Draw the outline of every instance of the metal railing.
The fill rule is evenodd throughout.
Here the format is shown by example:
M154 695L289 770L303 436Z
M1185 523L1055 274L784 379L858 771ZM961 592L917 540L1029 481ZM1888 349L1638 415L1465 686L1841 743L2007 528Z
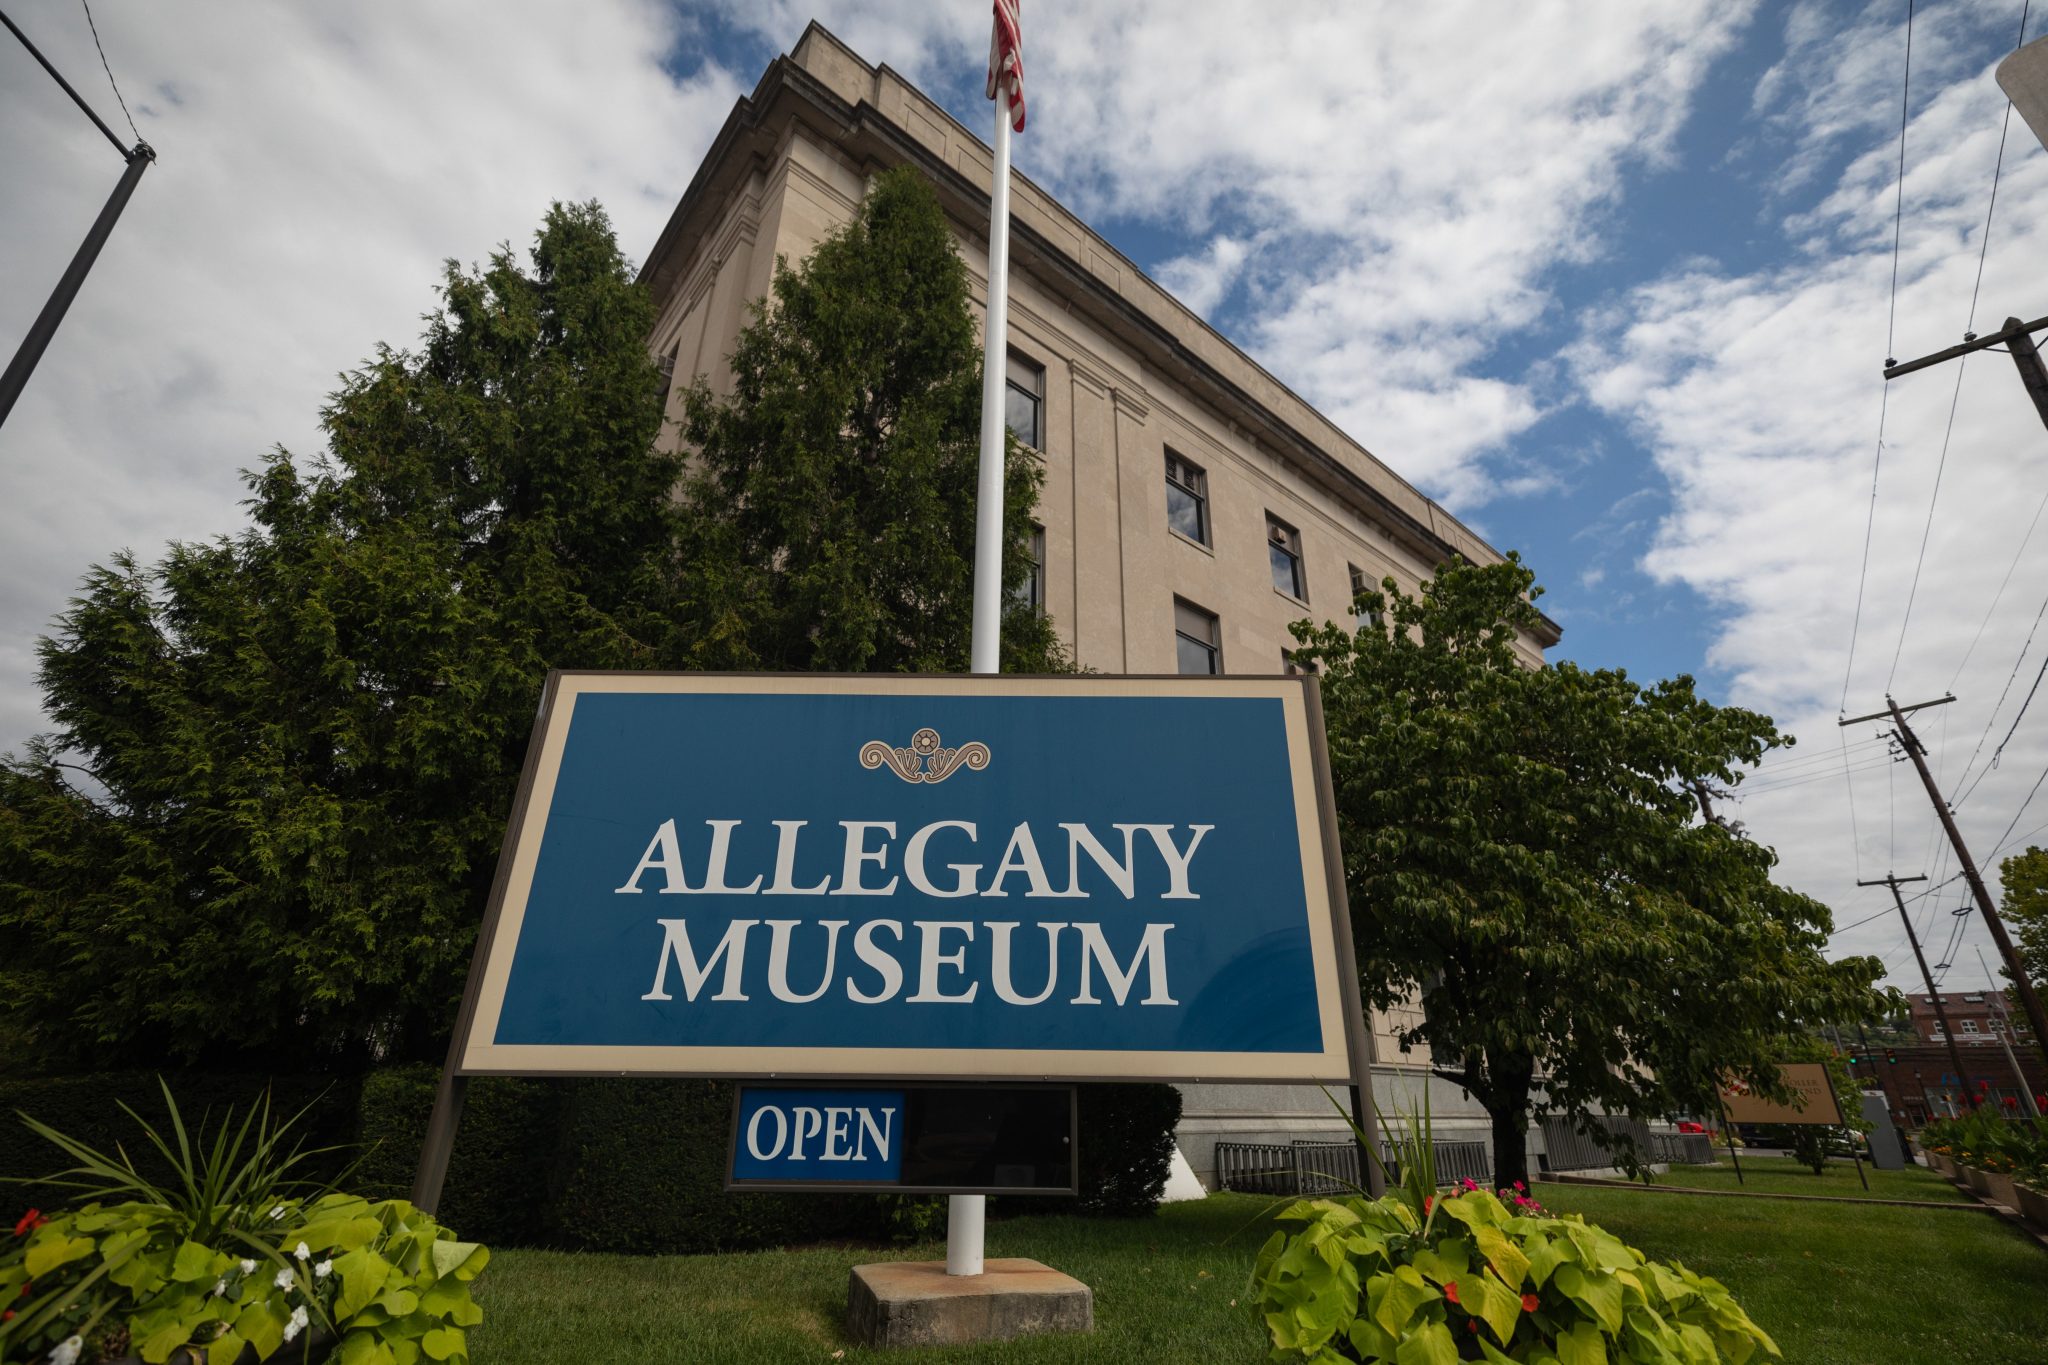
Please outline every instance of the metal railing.
M1299 1140L1286 1144L1219 1141L1214 1145L1217 1188L1273 1196L1301 1195L1315 1197L1353 1193L1365 1187L1358 1146L1354 1143ZM1492 1166L1490 1146L1484 1141L1444 1141L1434 1142L1438 1185L1449 1186L1469 1178L1482 1185L1490 1185ZM1382 1157L1389 1180L1400 1180L1399 1164L1382 1148Z
M1630 1138L1639 1159L1651 1160L1651 1136L1645 1122L1615 1116L1596 1116L1593 1120L1596 1131L1606 1138L1605 1142L1576 1130L1569 1120L1559 1117L1545 1118L1542 1122L1545 1151L1539 1163L1545 1171L1568 1171L1614 1167Z
M1716 1160L1710 1137L1701 1133L1663 1133L1651 1132L1649 1136L1649 1155L1652 1162L1676 1165L1710 1165Z

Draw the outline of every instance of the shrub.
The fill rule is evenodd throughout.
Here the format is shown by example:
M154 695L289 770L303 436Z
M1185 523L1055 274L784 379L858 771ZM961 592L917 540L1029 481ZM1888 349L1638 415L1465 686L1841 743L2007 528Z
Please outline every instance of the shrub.
M810 1194L728 1193L723 1190L734 1093L732 1083L707 1080L595 1079L574 1082L563 1105L560 1182L551 1217L550 1240L577 1249L636 1253L721 1251L767 1245L847 1234L856 1222L854 1199L871 1207L859 1211L875 1219L884 1215L875 1197Z
M245 1353L265 1360L305 1332L309 1352L316 1336L352 1365L412 1365L419 1360L466 1361L464 1330L482 1319L467 1287L489 1258L483 1246L454 1242L452 1233L407 1204L318 1191L302 1174L323 1151L290 1140L295 1118L273 1125L268 1105L250 1110L238 1125L232 1110L191 1132L166 1086L162 1089L169 1129L162 1133L129 1110L157 1164L170 1173L161 1186L118 1146L111 1155L32 1120L30 1126L78 1163L50 1179L51 1185L102 1197L48 1216L33 1208L19 1220L0 1257L0 1360L96 1361L134 1355L153 1365L172 1358L226 1365Z
M1553 1218L1522 1196L1503 1191L1516 1206L1468 1184L1467 1190L1440 1198L1423 1195L1418 1209L1405 1191L1376 1201L1361 1199L1297 1201L1278 1216L1298 1230L1275 1232L1258 1255L1252 1275L1252 1304L1268 1330L1275 1361L1448 1362L1654 1362L1658 1365L1743 1365L1761 1353L1780 1354L1769 1336L1752 1322L1720 1283L1679 1266L1652 1261L1603 1230L1573 1217Z
M468 1082L462 1116L436 1216L469 1239L504 1245L533 1245L546 1241L550 1185L557 1177L561 1111L566 1090L564 1082L479 1076ZM361 1151L352 1186L372 1198L406 1198L413 1185L440 1072L429 1064L389 1068L372 1073L362 1081L359 1122L355 1136Z
M1174 1086L1161 1084L1089 1084L1078 1087L1080 1194L1075 1204L1081 1212L1099 1216L1143 1216L1155 1211L1170 1170L1175 1130L1182 1113L1182 1096Z

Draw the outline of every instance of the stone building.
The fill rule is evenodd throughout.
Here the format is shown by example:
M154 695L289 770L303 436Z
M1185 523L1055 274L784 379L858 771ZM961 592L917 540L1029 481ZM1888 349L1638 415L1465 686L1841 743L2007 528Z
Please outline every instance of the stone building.
M1018 174L1012 188L1009 390L1011 426L1045 464L1035 543L1040 571L1032 588L1079 664L1107 673L1277 673L1290 669L1288 624L1305 616L1348 621L1355 589L1391 577L1410 592L1449 557L1495 563L1498 552L1197 317L1045 191ZM716 392L732 382L724 364L754 302L767 295L778 255L795 264L853 214L873 174L907 163L927 175L951 219L980 304L984 299L992 153L986 143L890 68L871 66L816 23L733 110L646 259L641 276L656 294L660 317L650 343L679 388L701 374ZM1202 1175L1217 1135L1263 1140L1330 1131L1335 1116L1319 1092L1291 1087L1189 1086L1181 1147ZM1424 1053L1402 1054L1392 1038L1409 1021L1395 1014L1373 1020L1384 1090L1411 1087L1427 1075ZM1483 1116L1454 1087L1431 1097L1441 1128L1484 1127ZM1531 665L1560 637L1546 617L1540 633L1519 643Z

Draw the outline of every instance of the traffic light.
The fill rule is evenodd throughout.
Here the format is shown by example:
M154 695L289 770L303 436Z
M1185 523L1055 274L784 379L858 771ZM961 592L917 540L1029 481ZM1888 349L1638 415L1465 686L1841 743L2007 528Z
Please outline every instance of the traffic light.
M1894 1066L1898 1065L1898 1057L1895 1049L1887 1049L1886 1054L1886 1063Z

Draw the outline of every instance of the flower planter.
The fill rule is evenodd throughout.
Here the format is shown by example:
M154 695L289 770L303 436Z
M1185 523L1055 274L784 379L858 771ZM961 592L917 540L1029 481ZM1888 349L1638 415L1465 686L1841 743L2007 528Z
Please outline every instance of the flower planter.
M2048 1233L2048 1193L2023 1184L2015 1184L2015 1190L2019 1211L2039 1232Z
M1988 1188L1983 1191L1995 1202L2016 1210L2018 1205L2014 1182L2009 1174L1986 1171L1979 1172Z
M1934 1170L1947 1177L1954 1178L1956 1173L1955 1163L1948 1156L1938 1153L1928 1152L1928 1160Z
M1975 1167L1961 1167L1964 1179L1969 1188L1982 1195L1990 1195L1989 1173Z

